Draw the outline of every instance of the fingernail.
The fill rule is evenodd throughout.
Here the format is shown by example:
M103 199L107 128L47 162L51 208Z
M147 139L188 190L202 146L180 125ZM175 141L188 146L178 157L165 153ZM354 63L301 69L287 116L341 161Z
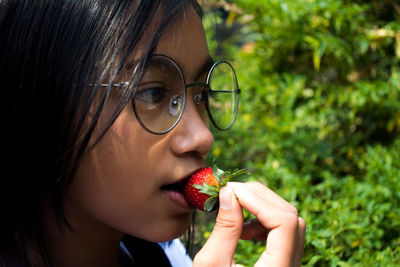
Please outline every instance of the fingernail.
M231 189L226 187L222 187L220 191L219 202L220 200L220 208L224 210L228 210L232 208L233 193Z

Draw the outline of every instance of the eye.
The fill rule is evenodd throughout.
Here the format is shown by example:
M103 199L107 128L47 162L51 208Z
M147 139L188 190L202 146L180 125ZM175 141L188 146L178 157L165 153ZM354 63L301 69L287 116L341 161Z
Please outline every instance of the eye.
M177 95L175 95L170 99L169 104L169 113L171 116L175 116L179 115L182 110L183 104L183 102L181 96Z
M154 85L148 84L150 85L140 86L138 90L135 95L135 99L149 104L156 104L160 103L164 100L165 100L167 93L168 90L160 85Z
M202 103L204 104L206 101L205 96L205 92L204 90L199 92L198 92L194 95L193 99L194 97L194 101L196 105L200 105Z

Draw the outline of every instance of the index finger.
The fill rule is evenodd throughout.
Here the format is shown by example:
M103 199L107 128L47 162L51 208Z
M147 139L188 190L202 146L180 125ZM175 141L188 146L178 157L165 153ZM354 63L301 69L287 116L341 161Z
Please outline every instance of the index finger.
M261 225L265 227L268 232L267 239L266 249L259 261L260 264L272 264L278 266L294 266L293 263L297 261L298 252L301 248L300 244L301 240L299 234L299 219L297 212L293 213L291 208L277 204L276 201L269 200L268 195L271 197L268 190L264 190L266 197L263 197L253 191L242 184L231 184L230 186L234 191L240 204L251 213L255 215Z
M234 182L230 182L229 185L232 188L238 187L242 187L246 189L247 191L251 191L251 194L254 195L262 200L269 202L271 202L280 207L296 215L298 215L297 209L292 205L269 188L262 184L258 182L252 182L242 183Z

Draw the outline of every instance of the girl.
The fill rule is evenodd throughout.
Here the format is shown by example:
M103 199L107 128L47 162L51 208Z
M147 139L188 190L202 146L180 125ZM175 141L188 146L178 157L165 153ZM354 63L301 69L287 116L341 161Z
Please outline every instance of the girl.
M161 246L157 243L173 240L185 233L189 226L193 210L176 187L197 170L205 166L205 158L213 143L213 137L209 129L209 119L217 129L228 129L235 120L239 90L233 69L228 62L213 62L209 54L201 21L201 11L196 1L185 0L0 0L0 26L1 126L0 141L4 158L1 162L1 211L0 266L169 266L175 262L188 263L176 240ZM217 222L210 238L193 260L193 266L232 266L234 250L239 238L266 240L266 250L257 262L258 266L299 266L305 231L305 221L298 217L296 209L263 185L256 183L230 183L221 192ZM256 219L248 223L243 223L242 206L254 214Z

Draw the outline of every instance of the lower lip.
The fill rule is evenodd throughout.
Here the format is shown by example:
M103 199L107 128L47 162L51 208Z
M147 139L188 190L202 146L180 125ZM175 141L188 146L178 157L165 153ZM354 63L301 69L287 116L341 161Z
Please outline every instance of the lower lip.
M170 200L178 206L184 209L185 210L192 211L194 208L190 206L188 202L185 199L182 193L174 191L168 190L163 190L163 194L164 192Z

